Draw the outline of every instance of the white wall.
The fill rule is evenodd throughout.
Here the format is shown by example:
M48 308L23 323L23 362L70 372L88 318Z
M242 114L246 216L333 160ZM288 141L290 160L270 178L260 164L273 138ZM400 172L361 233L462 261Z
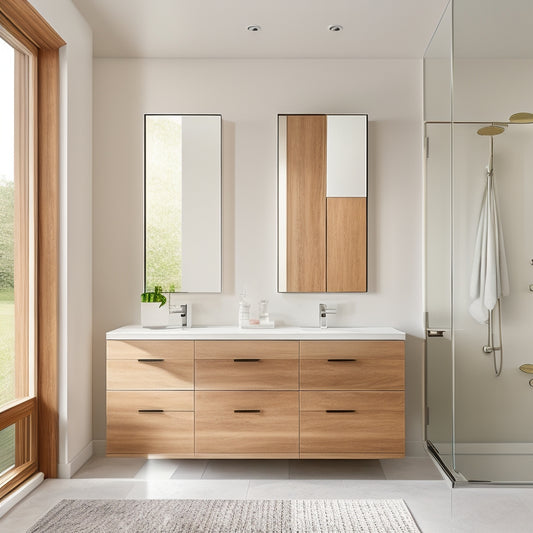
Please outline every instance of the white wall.
M193 325L228 325L237 323L238 293L246 287L255 313L259 298L269 299L271 318L282 324L316 325L318 303L338 303L338 313L334 325L388 325L407 331L407 441L422 441L423 324L422 319L422 192L421 151L422 91L421 60L154 60L95 59L94 68L93 332L93 357L94 439L105 439L105 332L120 326L140 322L139 298L143 281L143 113L221 113L223 118L223 294L186 295L193 306ZM277 113L369 113L369 292L365 294L276 294Z
M92 439L92 405L91 401L92 355L92 31L70 0L30 0L34 6L62 37L68 43L60 51L60 255L59 396L59 477L70 477L91 453Z

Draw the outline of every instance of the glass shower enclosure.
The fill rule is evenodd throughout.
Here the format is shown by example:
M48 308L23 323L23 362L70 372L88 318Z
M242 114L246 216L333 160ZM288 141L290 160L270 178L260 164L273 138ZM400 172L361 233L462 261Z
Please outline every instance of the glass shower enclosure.
M529 27L533 14L533 4L528 0L451 0L427 49L424 59L425 187L426 313L426 438L430 451L446 470L454 483L533 483L533 374L533 318L533 113L533 34Z

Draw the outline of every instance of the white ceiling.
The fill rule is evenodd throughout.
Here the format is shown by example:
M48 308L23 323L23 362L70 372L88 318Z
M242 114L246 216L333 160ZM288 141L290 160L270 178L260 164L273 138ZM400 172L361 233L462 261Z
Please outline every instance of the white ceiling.
M448 0L72 0L93 29L95 57L266 58L421 58ZM330 24L341 24L345 31L334 33L327 29ZM247 25L261 25L262 31L253 33L246 30Z

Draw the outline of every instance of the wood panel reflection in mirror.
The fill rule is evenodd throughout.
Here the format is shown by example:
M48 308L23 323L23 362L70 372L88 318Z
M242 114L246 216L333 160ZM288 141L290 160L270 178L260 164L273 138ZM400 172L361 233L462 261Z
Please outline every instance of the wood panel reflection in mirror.
M278 292L367 292L367 115L353 114L349 115L278 115Z
M164 292L221 292L221 155L222 115L202 115L146 114L144 127L145 141L144 195L145 225L145 258L144 283L145 291L153 290L155 286L161 286Z

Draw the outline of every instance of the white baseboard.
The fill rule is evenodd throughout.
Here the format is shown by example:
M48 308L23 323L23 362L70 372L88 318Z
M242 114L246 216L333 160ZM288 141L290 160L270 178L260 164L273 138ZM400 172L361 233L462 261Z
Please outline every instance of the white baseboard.
M73 460L67 463L58 463L58 478L66 479L70 479L93 455L93 441L91 441Z
M39 486L44 481L44 473L38 472L30 478L19 487L0 500L0 517L4 516L11 509L31 492Z
M105 456L106 454L106 440L94 440L92 441L93 445L93 452L94 456Z
M533 443L456 443L455 448L456 454L463 454L467 455L472 454L519 454L533 454ZM441 454L448 455L452 453L452 447L451 443L433 443L434 445Z

